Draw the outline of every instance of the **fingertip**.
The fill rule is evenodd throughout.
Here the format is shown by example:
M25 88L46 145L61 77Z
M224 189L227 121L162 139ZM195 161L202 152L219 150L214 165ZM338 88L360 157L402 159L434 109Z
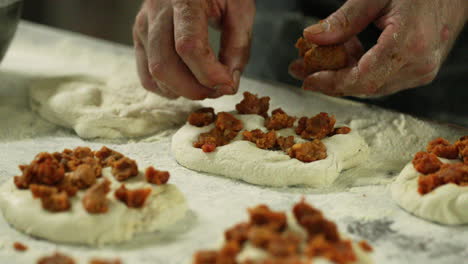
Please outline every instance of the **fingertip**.
M306 68L302 59L297 59L290 64L288 68L288 71L291 76L297 79L302 80L306 78L307 76Z

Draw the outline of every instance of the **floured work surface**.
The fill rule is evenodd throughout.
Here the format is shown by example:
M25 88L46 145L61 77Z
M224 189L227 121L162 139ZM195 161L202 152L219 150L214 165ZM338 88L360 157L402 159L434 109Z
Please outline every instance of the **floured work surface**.
M370 148L370 158L363 166L343 172L332 187L327 189L287 188L265 188L188 170L177 164L170 153L170 132L165 136L143 138L138 140L106 141L102 140L84 141L71 131L50 124L31 112L28 106L27 87L33 75L52 76L67 74L87 74L100 77L110 74L119 63L133 63L130 50L87 39L23 24L0 70L0 161L0 183L9 180L20 172L16 165L28 162L40 151L59 151L66 147L87 146L95 149L105 145L124 153L139 161L142 167L153 165L171 172L171 181L178 186L187 198L190 211L189 216L176 228L168 232L147 234L127 243L99 248L58 245L42 240L33 239L9 227L4 219L0 217L0 263L33 263L39 256L50 255L56 250L74 257L78 263L85 263L92 257L120 257L123 263L154 263L169 264L188 263L194 251L215 246L219 243L219 234L228 227L244 218L245 208L265 203L275 210L286 210L303 196L337 223L342 231L353 239L366 239L375 247L374 262L382 263L461 263L468 258L468 226L447 227L421 220L400 209L392 200L387 185L411 159L412 155L424 147L429 140L440 136L452 141L467 133L466 129L455 128L421 121L411 117L339 99L329 98L315 93L303 92L296 88L269 84L243 79L240 94L213 101L209 99L201 104L214 107L218 111L230 111L235 103L240 102L244 90L271 97L271 108L284 107L291 115L314 115L321 111L336 115L338 122L349 126L363 136ZM17 241L26 244L30 249L23 253L16 252L11 245Z

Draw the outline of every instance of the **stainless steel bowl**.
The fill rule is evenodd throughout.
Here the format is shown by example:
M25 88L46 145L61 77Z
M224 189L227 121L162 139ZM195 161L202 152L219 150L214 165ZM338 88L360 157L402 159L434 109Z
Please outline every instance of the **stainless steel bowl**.
M22 4L22 0L0 0L0 63L3 58L6 52L15 33L20 17Z

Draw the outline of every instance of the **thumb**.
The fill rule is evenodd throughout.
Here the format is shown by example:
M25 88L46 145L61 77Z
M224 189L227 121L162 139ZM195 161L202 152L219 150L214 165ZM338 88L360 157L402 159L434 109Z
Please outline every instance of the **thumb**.
M306 39L318 45L327 45L341 43L345 42L360 32L376 19L390 0L348 0L345 4L327 18L314 25L307 27L303 33Z

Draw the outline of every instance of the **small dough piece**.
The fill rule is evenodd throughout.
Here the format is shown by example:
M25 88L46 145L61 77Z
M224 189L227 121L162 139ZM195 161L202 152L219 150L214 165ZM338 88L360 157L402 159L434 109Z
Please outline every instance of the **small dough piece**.
M198 107L198 104L182 98L175 100L169 100L147 91L142 88L135 73L128 69L129 73L124 71L115 73L114 77L104 80L80 76L68 76L39 79L32 81L30 89L30 104L32 109L45 119L55 124L72 129L82 138L118 138L147 136L177 127L185 122L189 113Z
M443 224L451 225L468 224L468 186L461 186L451 183L440 186L426 194L422 195L418 192L418 177L422 174L417 171L412 163L408 163L403 169L391 186L392 197L397 203L400 206L407 211L421 218ZM460 160L451 160L440 158L438 159L444 163L460 163Z
M369 150L363 138L354 130L347 134L340 134L324 138L322 141L327 150L327 158L309 163L290 158L283 150L266 150L258 148L255 143L244 140L241 132L229 144L217 147L215 151L208 153L192 146L201 133L211 130L215 126L211 125L199 128L186 123L172 138L172 152L178 163L190 169L216 174L235 179L243 180L249 183L268 186L282 186L303 185L313 187L328 186L337 178L341 171L351 168L366 160ZM265 119L258 115L234 115L244 123L244 130L250 131L258 129L268 132L264 126ZM276 131L277 135L285 137L294 136L296 143L305 142L295 133L293 128L287 128Z
M108 204L108 212L99 214L89 214L81 203L86 192L78 192L75 197L70 197L71 210L63 212L48 212L42 208L40 199L34 199L30 190L21 190L14 185L13 180L9 180L0 187L0 207L4 217L13 227L30 235L50 240L56 242L64 242L78 244L96 245L114 243L130 240L133 236L139 233L146 233L164 229L183 218L188 208L184 196L174 184L157 185L146 183L143 171L137 176L126 181L125 185L130 189L149 188L151 192L147 199L144 207L139 209L128 208L125 204L115 198L113 193L123 184L112 177L111 168L107 167L102 170L103 177L97 179L97 184L107 179L111 181L110 190L107 194Z

